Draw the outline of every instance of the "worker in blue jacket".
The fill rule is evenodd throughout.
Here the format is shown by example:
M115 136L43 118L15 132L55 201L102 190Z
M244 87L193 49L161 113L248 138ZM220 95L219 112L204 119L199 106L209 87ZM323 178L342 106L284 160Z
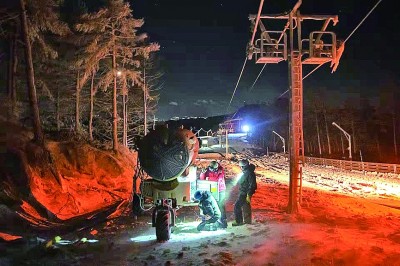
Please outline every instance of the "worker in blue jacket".
M221 212L218 205L217 201L215 199L209 191L196 191L194 198L199 201L199 208L201 209L202 213L202 221L198 226L196 230L201 231L205 229L206 225L210 225L209 227L214 229L222 227L221 218Z

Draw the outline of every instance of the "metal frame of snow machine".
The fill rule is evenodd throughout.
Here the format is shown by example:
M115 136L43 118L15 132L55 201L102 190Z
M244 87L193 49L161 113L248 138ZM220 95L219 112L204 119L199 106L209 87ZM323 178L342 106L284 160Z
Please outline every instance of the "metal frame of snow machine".
M158 241L168 241L175 225L177 220L177 210L182 207L193 206L197 206L198 202L193 201L194 192L198 190L206 191L210 191L214 198L218 201L219 197L218 182L212 181L200 180L195 177L195 179L191 178L182 178L174 189L166 190L166 188L160 187L159 183L152 179L143 180L140 186L140 193L137 198L140 207L142 211L147 211L154 207L152 214L152 227L155 227L156 233L156 237ZM150 199L152 203L152 207L147 209L144 208L144 203L145 199ZM196 175L196 167L192 166L191 169Z

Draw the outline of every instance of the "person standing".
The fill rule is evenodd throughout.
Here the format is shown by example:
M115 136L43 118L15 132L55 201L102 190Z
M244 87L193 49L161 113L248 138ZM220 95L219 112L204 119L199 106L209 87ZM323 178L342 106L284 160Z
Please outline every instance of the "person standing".
M251 198L255 192L257 188L256 177L255 172L255 165L249 163L248 159L243 159L239 161L239 165L242 171L242 174L238 182L239 188L239 194L234 206L234 210L235 220L232 224L232 226L237 226L245 224L252 224L251 202Z
M205 180L218 182L218 190L219 192L218 205L221 212L221 218L222 228L227 228L226 209L225 207L226 195L225 172L223 168L217 161L214 160L210 162L210 163L206 170L201 173L199 179L201 180Z

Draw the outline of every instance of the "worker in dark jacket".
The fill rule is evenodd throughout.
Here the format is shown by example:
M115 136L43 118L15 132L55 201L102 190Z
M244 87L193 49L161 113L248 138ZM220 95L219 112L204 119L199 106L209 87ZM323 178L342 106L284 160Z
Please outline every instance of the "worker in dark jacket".
M251 198L255 192L257 188L256 177L255 172L255 165L249 163L249 161L245 159L239 160L239 165L242 171L242 174L238 182L239 188L239 194L234 206L235 221L232 224L232 226L236 226L246 224L252 224L251 203Z
M197 226L198 231L201 231L205 229L206 225L211 225L211 227L215 228L222 227L222 224L220 220L221 218L221 212L215 199L209 191L196 191L194 198L199 201L199 208L201 209L202 213L202 222Z

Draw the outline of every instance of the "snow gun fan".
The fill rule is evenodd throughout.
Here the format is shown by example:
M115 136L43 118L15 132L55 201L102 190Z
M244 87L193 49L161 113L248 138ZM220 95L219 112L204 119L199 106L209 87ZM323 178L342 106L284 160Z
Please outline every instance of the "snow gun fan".
M190 130L180 128L175 130L169 129L165 127L161 127L148 133L138 144L139 152L138 154L141 167L150 176L157 181L165 182L174 180L183 174L195 159L198 153L199 145L198 140Z
M199 149L199 142L194 133L189 130L180 128L176 129L170 129L166 127L159 127L152 131L138 142L138 156L141 167L147 174L151 178L142 179L141 182L139 195L133 205L142 208L145 197L152 200L155 206L152 215L152 226L156 228L157 241L166 241L170 239L171 229L175 226L176 216L176 211L179 207L177 206L190 203L192 187L191 186L192 182L188 180L189 173L195 174L196 168L193 164Z

